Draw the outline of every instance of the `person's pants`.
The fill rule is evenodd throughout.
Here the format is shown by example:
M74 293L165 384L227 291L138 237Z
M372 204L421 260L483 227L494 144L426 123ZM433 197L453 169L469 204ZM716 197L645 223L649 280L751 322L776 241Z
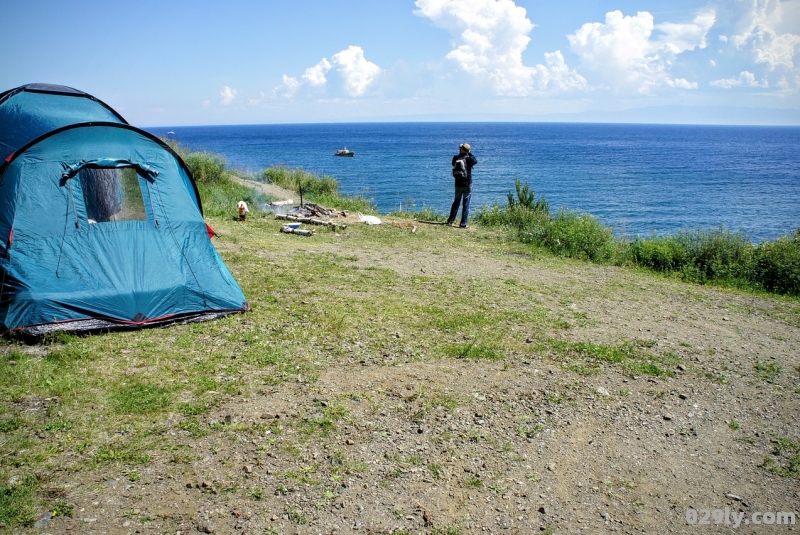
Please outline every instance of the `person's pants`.
M462 215L460 223L460 227L466 227L468 222L469 208L471 196L471 187L455 187L455 193L454 200L452 204L447 224L452 224L455 220L460 204L462 207Z

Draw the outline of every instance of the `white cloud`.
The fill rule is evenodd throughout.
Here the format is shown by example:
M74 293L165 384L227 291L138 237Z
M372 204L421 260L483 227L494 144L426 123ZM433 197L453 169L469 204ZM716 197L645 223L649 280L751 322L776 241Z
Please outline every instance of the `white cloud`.
M754 74L748 71L742 71L738 78L721 79L710 82L710 86L728 89L739 86L744 87L768 87L768 82L759 83L756 79Z
M681 78L671 78L669 71L677 55L690 50L706 47L706 37L716 18L715 11L706 10L701 12L689 23L667 23L654 24L654 17L648 12L639 12L634 16L625 16L619 10L607 13L604 23L586 23L573 34L567 36L573 51L580 56L583 67L591 71L607 85L618 90L633 89L646 94L664 86L687 89L697 88L697 84Z
M755 62L766 64L772 70L780 68L792 71L797 70L800 66L796 64L796 58L800 58L800 35L790 32L789 29L797 30L800 26L800 8L797 1L791 2L782 2L778 0L751 0L749 8L741 19L739 32L729 38L739 49L748 48L752 51Z
M379 66L367 60L361 47L355 46L349 46L348 48L332 56L331 61L336 67L337 71L344 77L346 91L351 96L361 96L374 81L381 71Z
M284 74L282 77L282 84L273 91L277 96L281 96L286 98L290 98L294 96L301 86L303 84L294 77L290 77Z
M305 82L313 86L318 86L325 85L327 82L326 73L331 70L332 66L330 62L324 57L317 65L306 69L302 77Z
M351 46L332 56L330 61L325 57L317 64L304 70L301 80L283 74L283 84L274 90L275 95L290 98L294 96L305 86L316 88L321 88L328 85L328 73L333 70L343 78L345 92L350 96L355 97L364 95L369 88L376 80L382 71L380 67L365 58L363 49L358 46Z
M219 104L225 105L229 105L236 99L237 91L236 89L233 89L225 85L220 92L221 99Z
M560 51L545 55L545 65L539 64L534 67L524 65L522 55L531 40L529 35L535 26L527 17L525 9L515 4L513 0L415 0L416 14L429 19L436 25L450 32L454 39L454 48L445 56L457 64L464 72L489 81L496 93L503 95L524 96L538 90L561 90L587 87L586 81L580 74L568 68Z

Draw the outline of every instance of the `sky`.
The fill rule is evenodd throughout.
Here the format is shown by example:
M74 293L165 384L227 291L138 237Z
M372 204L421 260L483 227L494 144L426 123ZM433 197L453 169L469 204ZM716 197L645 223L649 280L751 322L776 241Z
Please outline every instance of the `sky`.
M35 81L64 85L88 92L118 110L130 123L142 127L155 126L396 121L572 121L800 125L800 0L440 0L114 0L26 0L7 3L3 9L3 29L0 33L0 92Z

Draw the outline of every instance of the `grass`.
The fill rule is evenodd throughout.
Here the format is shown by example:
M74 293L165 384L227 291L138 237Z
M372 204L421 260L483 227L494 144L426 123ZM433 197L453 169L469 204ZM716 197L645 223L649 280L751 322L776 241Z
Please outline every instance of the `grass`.
M565 368L583 375L596 375L600 373L603 366L616 366L630 375L648 375L658 377L676 375L672 369L682 363L682 359L670 353L664 354L658 354L648 350L653 347L653 341L645 340L622 340L616 344L609 345L586 342L576 342L551 339L541 345L541 350L546 351Z
M476 218L483 226L503 228L513 233L520 242L546 249L559 256L610 264L642 267L656 272L668 274L689 282L720 285L760 292L764 291L800 297L800 228L771 242L751 243L743 232L736 232L723 228L708 230L689 230L666 236L637 237L632 240L615 238L611 229L589 214L560 210L553 215L545 198L537 199L526 183L522 185L516 180L516 192L508 192L508 202L504 207L497 204L481 209Z
M338 483L369 470L361 460L332 453L335 462L313 474L301 467L315 465L302 459L309 443L329 444L350 421L353 399L343 398L299 408L296 417L271 420L224 422L226 405L270 393L282 386L311 391L324 369L362 361L387 366L419 362L487 367L493 373L515 373L522 360L549 359L582 375L600 374L609 366L629 374L668 377L681 359L656 347L653 340L620 340L607 344L588 343L564 327L559 307L539 302L574 289L550 288L517 275L489 276L470 265L461 270L440 270L437 266L401 264L392 270L370 259L392 253L403 259L410 250L434 264L454 252L487 264L504 262L532 270L543 267L565 274L571 263L545 253L528 254L531 246L490 225L465 234L433 225L414 234L388 226L350 226L345 237L320 231L310 243L279 234L280 223L264 217L249 217L246 231L232 220L231 205L253 193L230 182L218 162L189 159L204 175L199 185L209 221L220 234L214 242L248 298L253 311L210 322L89 336L53 335L32 348L7 338L0 354L0 436L4 451L0 459L0 520L8 529L29 526L54 504L44 474L65 474L63 478L104 478L109 470L132 481L146 480L156 462L180 473L213 449L219 453L235 440L252 443L258 455L281 454L298 458L297 470L273 488L280 495L290 494L295 481L338 489ZM422 421L434 413L449 413L472 402L449 391L419 385L396 404L411 421ZM397 463L409 464L438 480L448 473L443 466L406 453ZM793 474L797 452L787 446L772 457L774 470ZM444 439L468 446L489 441L476 429ZM767 362L757 364L753 371L772 381L783 371ZM540 427L532 423L515 430L521 440L537 436ZM324 181L308 187L309 195L336 195ZM554 402L571 402L579 394L569 390L553 393ZM312 512L296 510L292 516L298 524ZM466 487L483 488L480 478L465 480ZM248 496L261 501L264 491L256 489ZM203 452L188 446L207 443Z
M800 479L800 440L793 440L787 437L778 437L773 452L773 456L766 456L761 466L768 471L783 477Z

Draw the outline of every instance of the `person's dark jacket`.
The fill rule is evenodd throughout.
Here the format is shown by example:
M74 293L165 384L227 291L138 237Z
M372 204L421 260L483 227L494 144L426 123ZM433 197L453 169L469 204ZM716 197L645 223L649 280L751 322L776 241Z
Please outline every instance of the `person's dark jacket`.
M452 158L452 166L454 167L457 160L463 158L465 158L467 173L466 184L456 184L456 186L466 186L471 185L472 179L472 167L478 163L478 162L474 155L470 152L465 155L460 153Z

